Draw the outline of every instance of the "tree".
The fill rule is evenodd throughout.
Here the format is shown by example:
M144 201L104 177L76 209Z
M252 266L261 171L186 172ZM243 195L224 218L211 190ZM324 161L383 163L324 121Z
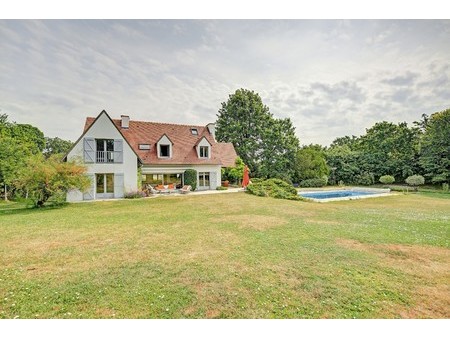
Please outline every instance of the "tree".
M45 147L43 152L46 157L50 157L51 155L60 154L64 154L68 152L72 146L73 142L61 139L58 137L53 138L47 137L45 137Z
M219 141L233 143L238 155L248 166L253 177L280 177L280 175L289 176L293 168L294 156L298 146L298 140L295 134L295 130L290 119L275 119L267 106L263 104L259 95L253 91L238 88L234 94L230 95L228 101L221 104L222 106L218 113L216 136Z
M354 183L356 177L359 177L364 171L362 167L360 159L361 155L359 151L351 150L348 145L339 145L331 147L325 151L325 155L327 163L330 168L330 173L329 184L336 184L341 181L345 183Z
M327 164L324 152L320 145L310 145L308 146L304 146L298 150L296 155L295 170L295 181L298 182L308 179L312 179L321 178L324 176L329 176L330 170Z
M279 178L287 181L291 181L295 171L295 157L299 147L299 141L295 134L295 129L290 119L286 118L287 119L274 119L270 122L271 126L265 130L264 139L262 146L261 161L259 176L267 178Z
M235 183L238 183L243 177L243 175L245 164L240 157L237 157L235 161L235 166L233 167L225 168L223 174L224 178L228 179Z
M17 139L12 138L8 136L4 136L0 135L0 182L3 188L4 192L4 199L7 200L8 198L8 186L11 186L18 173L20 169L26 165L26 161L28 157L32 155L30 148L27 143L24 143Z
M422 136L420 163L423 169L426 178L433 183L450 183L450 109L448 109L443 111L432 114L425 125L423 137Z
M361 155L360 161L362 168L365 172L372 173L377 179L384 175L393 175L397 181L401 181L418 170L417 156L418 152L419 136L417 130L408 128L406 123L395 124L384 121L377 123L372 127L367 130L365 135L361 136L356 148L360 151Z
M73 162L62 162L57 156L46 159L42 154L37 154L29 157L26 162L26 165L21 168L13 184L18 188L27 191L29 197L37 207L41 207L48 201L50 197L55 197L60 201L64 200L66 193L72 189L77 189L83 192L87 190L91 184L90 179L85 175L86 171L86 167L80 164Z

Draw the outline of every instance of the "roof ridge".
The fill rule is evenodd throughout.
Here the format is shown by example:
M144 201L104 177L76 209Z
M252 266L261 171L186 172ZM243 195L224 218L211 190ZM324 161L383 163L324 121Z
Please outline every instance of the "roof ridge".
M207 124L205 125L184 124L178 123L174 123L158 122L150 121L134 120L130 119L130 124L131 122L138 123L147 123L165 125L171 125L189 127L197 127L206 128ZM119 119L111 119L114 121L122 121Z

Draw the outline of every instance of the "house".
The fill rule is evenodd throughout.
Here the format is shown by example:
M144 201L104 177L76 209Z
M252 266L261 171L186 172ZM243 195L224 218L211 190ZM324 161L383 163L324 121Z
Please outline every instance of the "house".
M70 191L67 196L67 201L75 201L123 197L125 193L138 190L138 183L156 185L160 184L164 185L173 184L179 189L184 185L184 172L188 169L193 169L197 171L197 190L216 189L221 183L221 168L234 166L237 155L232 144L217 142L215 138L215 127L213 123L202 126L136 121L130 120L129 116L122 115L120 119L112 119L104 110L95 118L87 117L83 133L65 157L65 160L79 160L87 165L87 175L91 177L92 185L88 192L83 193L77 190Z

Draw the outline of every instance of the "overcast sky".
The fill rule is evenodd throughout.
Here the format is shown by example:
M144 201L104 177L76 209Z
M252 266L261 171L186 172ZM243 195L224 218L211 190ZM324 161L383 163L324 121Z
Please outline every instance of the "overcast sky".
M215 121L221 104L239 87L257 91L275 117L290 117L302 144L316 143L327 145L340 136L362 134L377 121L408 122L418 120L423 113L430 114L450 107L450 20L351 20L142 20L116 21L84 20L68 21L0 20L0 110L19 123L28 123L39 127L47 136L75 140L80 136L86 116L97 116L104 109L114 118L127 113L134 120L142 120L204 125Z

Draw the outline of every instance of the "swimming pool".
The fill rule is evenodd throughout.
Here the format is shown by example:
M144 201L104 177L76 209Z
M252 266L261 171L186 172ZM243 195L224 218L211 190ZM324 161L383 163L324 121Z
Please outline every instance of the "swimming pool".
M360 188L351 188L353 189L333 190L309 191L302 191L298 193L299 196L313 200L319 202L334 201L356 199L374 197L387 196L391 189L384 189L366 188L368 189Z

